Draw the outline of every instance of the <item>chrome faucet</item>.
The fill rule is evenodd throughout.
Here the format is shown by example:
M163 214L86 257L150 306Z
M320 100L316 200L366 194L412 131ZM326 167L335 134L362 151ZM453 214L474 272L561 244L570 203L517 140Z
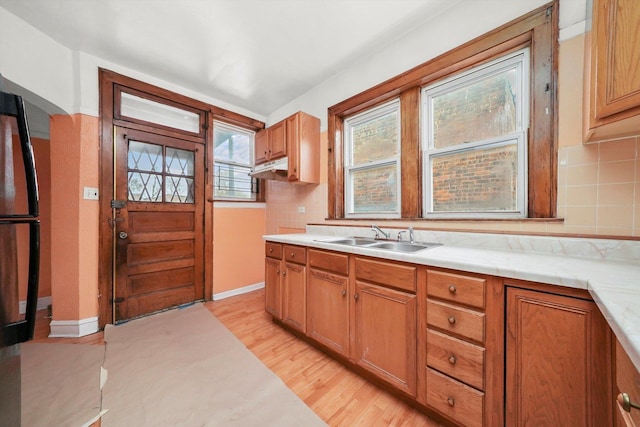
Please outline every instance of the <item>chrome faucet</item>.
M385 239L390 239L390 233L387 233L377 226L372 224L371 229L375 231L376 234L375 237L377 239L379 238L379 234L383 234L381 235L384 236Z
M414 244L415 240L414 230L412 226L409 226L408 228L409 238L409 242Z

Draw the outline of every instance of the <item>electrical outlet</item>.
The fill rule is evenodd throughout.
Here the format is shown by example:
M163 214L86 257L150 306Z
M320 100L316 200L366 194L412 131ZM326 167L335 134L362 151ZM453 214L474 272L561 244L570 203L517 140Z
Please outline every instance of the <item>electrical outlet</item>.
M300 213L305 213L305 207L303 206L299 206L297 210L299 214Z
M84 200L99 200L99 197L98 188L90 187L84 187L83 196Z

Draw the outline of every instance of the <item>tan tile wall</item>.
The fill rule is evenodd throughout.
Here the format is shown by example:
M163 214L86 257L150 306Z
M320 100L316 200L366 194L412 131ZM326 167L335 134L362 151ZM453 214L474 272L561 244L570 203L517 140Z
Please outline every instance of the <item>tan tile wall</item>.
M584 36L578 36L560 43L558 94L559 98L558 151L558 217L564 221L455 221L419 222L412 225L419 227L499 231L613 235L624 236L640 236L640 137L590 144L582 144L582 112ZM323 223L327 213L326 154L327 135L325 131L321 137L321 165L323 171L322 184L315 186L303 186L269 181L267 189L267 234L277 233L280 228L287 227L302 229L308 223ZM406 226L409 221L398 221L384 225ZM357 221L331 221L330 224L353 224ZM298 213L298 206L304 206L305 214ZM362 225L372 221L360 221Z

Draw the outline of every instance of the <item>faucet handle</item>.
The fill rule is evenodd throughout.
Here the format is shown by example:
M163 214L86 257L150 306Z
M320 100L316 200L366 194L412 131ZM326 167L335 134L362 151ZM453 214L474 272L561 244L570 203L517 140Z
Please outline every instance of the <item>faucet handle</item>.
M407 232L406 230L402 230L397 233L397 240L400 241L403 234Z

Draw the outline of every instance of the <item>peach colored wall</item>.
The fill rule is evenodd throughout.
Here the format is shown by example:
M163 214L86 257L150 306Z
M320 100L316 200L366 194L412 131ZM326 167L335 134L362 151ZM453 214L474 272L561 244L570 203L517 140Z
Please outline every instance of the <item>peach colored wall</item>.
M626 236L640 236L640 137L586 145L582 143L582 116L584 35L560 42L558 86L559 103L558 156L558 216L562 221L442 221L432 222L422 221L412 224L419 227L499 231L613 235ZM368 224L372 221L324 221L327 211L327 187L325 178L319 186L302 187L273 181L268 184L267 201L267 233L274 234L282 227L303 228L306 223L353 224ZM326 132L324 132L321 166L325 173L327 169L326 150ZM407 226L408 221L385 222L386 226ZM306 214L297 214L297 206L305 206Z
M98 202L81 199L84 186L98 187L99 173L99 125L98 118L80 114L75 114L70 116L53 115L50 122L51 158L51 222L56 225L51 229L51 268L53 320L78 320L98 316Z
M40 232L40 271L38 297L51 296L51 247L50 234L51 230L50 211L51 196L50 189L50 158L49 141L37 138L32 138L32 142L37 174L39 194ZM28 263L29 235L27 226L20 226L18 230L18 248L19 254L18 258L19 266L18 270L19 292L20 301L26 300L28 277ZM27 212L26 185L24 175L16 176L16 207L22 211ZM23 164L18 137L14 135L14 169L22 168Z
M262 237L265 233L265 208L260 203L249 208L233 207L229 204L217 203L214 206L214 243L213 276L213 295L219 293L255 284L264 281L264 242Z

